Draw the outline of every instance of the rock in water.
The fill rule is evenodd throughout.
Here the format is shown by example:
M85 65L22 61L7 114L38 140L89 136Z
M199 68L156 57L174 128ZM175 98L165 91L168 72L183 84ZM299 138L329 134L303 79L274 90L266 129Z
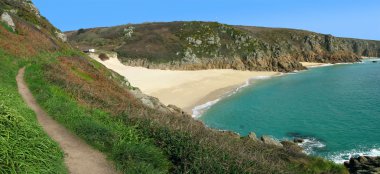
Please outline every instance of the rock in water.
M1 16L1 21L4 22L13 29L14 32L16 30L16 26L11 16L6 12L4 12Z
M262 136L261 139L264 144L272 145L280 147L283 147L283 145L279 142L268 136Z
M380 157L373 157L365 156L361 156L356 158L351 158L350 160L345 162L344 165L349 169L350 173L355 174L380 174Z
M293 142L296 143L303 143L304 141L304 139L300 138L294 138Z

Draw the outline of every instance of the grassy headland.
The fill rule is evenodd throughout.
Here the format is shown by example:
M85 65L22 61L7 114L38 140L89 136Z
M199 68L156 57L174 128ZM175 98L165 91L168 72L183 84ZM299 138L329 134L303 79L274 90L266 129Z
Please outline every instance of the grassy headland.
M32 111L26 107L18 94L15 79L19 67L26 66L25 78L39 104L56 120L93 146L108 155L124 173L303 173L347 173L343 166L319 158L311 157L291 149L271 146L229 133L225 133L205 127L202 123L180 113L175 112L169 113L150 108L132 94L133 87L120 76L75 50L61 40L57 35L58 30L32 8L30 1L14 0L0 0L1 9L9 11L18 10L17 13L11 15L16 24L16 32L12 32L0 24L0 83L0 101L1 131L0 141L1 145L0 168L0 173L67 173L62 162L63 155L56 144L40 128Z

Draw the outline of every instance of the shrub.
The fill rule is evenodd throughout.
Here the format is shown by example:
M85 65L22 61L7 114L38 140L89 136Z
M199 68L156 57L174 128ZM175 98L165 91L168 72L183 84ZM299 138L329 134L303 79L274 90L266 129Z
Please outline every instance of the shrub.
M112 158L119 162L117 166L127 173L150 173L155 174L166 173L166 172L170 165L169 161L161 160L166 158L160 150L149 145L143 144L137 144L133 143L121 142L114 147L113 151Z
M85 33L86 30L82 28L77 31L77 35L84 33Z
M109 59L108 55L104 53L100 53L99 56L99 58L103 61L104 61Z

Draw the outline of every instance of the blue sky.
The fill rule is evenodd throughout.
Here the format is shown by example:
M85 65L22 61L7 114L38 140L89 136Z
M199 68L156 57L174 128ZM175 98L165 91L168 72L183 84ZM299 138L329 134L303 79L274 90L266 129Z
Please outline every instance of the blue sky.
M324 33L332 34L336 36L380 40L380 0L133 0L32 0L44 16L48 18L55 26L64 31L93 27L121 25L121 24L166 21L187 21L191 20L204 21L217 21L222 23L242 25L276 27L304 29Z

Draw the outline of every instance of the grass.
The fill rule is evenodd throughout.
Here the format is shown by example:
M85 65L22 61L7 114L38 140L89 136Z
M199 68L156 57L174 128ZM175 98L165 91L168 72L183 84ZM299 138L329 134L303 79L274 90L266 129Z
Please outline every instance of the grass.
M74 99L72 95L61 89L61 88L46 81L46 76L43 64L36 63L27 67L25 75L29 86L38 101L53 118L82 138L88 143L105 153L116 163L117 167L125 173L167 173L170 163L166 158L160 149L154 146L151 140L145 137L133 126L126 126L122 121L99 109L82 106ZM76 69L73 74L78 75L79 69ZM79 78L87 82L81 74ZM58 62L52 61L51 64L57 64ZM53 54L53 59L55 59Z
M0 173L68 173L63 162L63 153L57 144L49 138L38 124L34 112L27 107L18 93L15 78L20 64L14 60L21 59L6 54L0 50L0 134Z
M63 155L56 144L48 138L37 124L34 113L25 106L17 92L15 77L19 67L27 66L25 77L29 87L40 105L56 120L90 144L103 152L114 161L118 169L125 173L303 173L347 173L343 167L321 159L307 156L290 150L264 145L250 140L207 128L201 123L185 115L163 113L145 106L128 91L133 88L124 78L85 56L58 41L54 34L56 30L44 17L38 18L18 1L6 0L0 2L0 7L6 9L16 8L20 11L14 19L19 33L15 35L0 25L0 46L7 54L0 52L0 110L0 136L0 173L67 173L62 162ZM104 47L111 46L119 41L111 38L120 38L127 44L119 48L127 51L123 53L133 56L150 55L153 60L158 55L157 62L176 60L182 57L175 52L187 46L176 34L183 26L182 22L170 24L146 24L137 26L133 36L126 40L119 36L124 28L99 29L94 33L84 30L78 33L78 38L85 39ZM205 27L202 23L195 23L195 27L191 27L186 29L198 28L207 31L206 35L199 34L194 37L205 39L215 32L216 23L210 23L210 28ZM243 44L242 33L231 30L221 38L221 43L231 38ZM204 47L204 50L211 50L215 47ZM255 46L253 41L246 46ZM100 35L105 38L96 38ZM36 28L37 24L41 29Z
M125 166L124 171L140 173L201 173L320 173L320 171L331 173L345 173L344 167L316 158L285 149L280 149L230 135L206 128L203 124L189 117L175 114L165 114L145 107L130 95L128 91L129 87L122 85L123 81L119 77L92 60L75 55L70 55L76 57L60 57L48 63L36 64L29 67L26 72L28 82L39 102L53 117L94 146L106 153L114 160L119 167ZM85 72L93 77L93 81L89 83L76 75L72 70L73 65L77 70ZM124 137L125 141L119 141L120 137ZM131 134L122 135L126 132L132 132ZM162 161L166 164L161 164L156 161ZM153 155L149 153L160 154L162 155ZM165 170L159 168L164 166Z
M11 27L7 24L4 22L0 21L0 25L4 27L6 30L12 33L16 33L15 32L12 27Z
M84 80L88 82L92 82L93 80L93 78L91 76L84 72L80 71L75 68L72 68L72 71L78 76Z

